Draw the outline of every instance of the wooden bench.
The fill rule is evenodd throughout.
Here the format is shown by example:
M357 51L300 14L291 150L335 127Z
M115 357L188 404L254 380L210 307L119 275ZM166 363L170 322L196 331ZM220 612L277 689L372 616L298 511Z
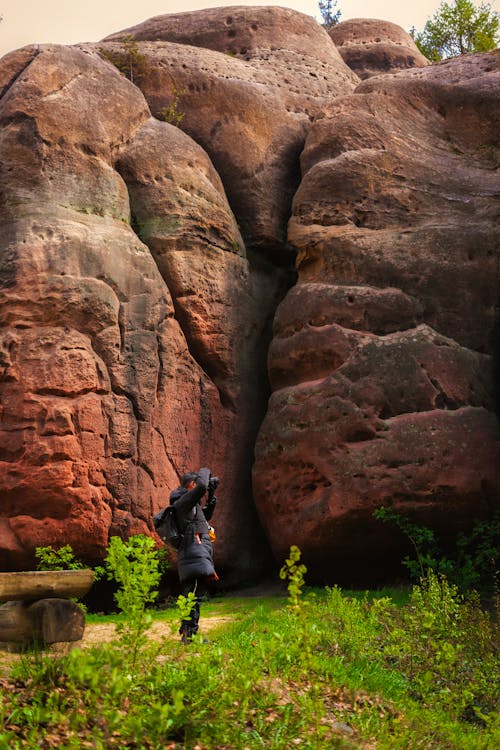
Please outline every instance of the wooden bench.
M82 609L70 597L80 597L88 592L93 582L94 574L92 570L78 570L48 571L29 571L0 573L0 602L5 602L0 607L0 642L24 644L47 644L78 641L82 638L85 626L85 616Z

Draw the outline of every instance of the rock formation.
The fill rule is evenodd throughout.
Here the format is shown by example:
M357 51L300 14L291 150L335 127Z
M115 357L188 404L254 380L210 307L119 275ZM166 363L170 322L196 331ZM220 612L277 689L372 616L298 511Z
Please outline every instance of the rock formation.
M427 58L421 54L411 36L399 26L390 22L374 19L350 19L336 25L329 30L329 34L347 65L362 79L383 73L397 72L398 70L429 65Z
M215 555L226 585L255 575L288 552L297 543L317 580L366 579L385 576L400 553L388 530L372 519L373 508L386 503L451 533L499 501L498 434L492 365L498 346L498 250L495 161L498 127L498 58L495 53L461 58L444 64L391 73L360 82L325 31L307 16L282 8L233 7L158 17L94 45L25 47L0 60L0 570L32 567L35 546L68 544L89 564L101 559L111 534L153 533L151 520L184 471L208 464L220 478ZM404 49L406 41L382 24L375 37ZM126 62L131 82L109 61Z
M2 569L32 565L35 546L71 544L76 554L92 562L102 556L110 534L151 533L151 519L185 470L207 463L221 476L226 508L219 515L221 541L218 547L220 566L231 565L232 575L242 577L266 555L249 494L251 450L267 394L258 383L260 344L280 283L250 270L243 243L218 176L203 149L175 127L152 119L142 93L94 52L49 46L18 51L2 60L0 112L0 196L2 208L1 281L1 397L0 461L1 511L0 540ZM238 541L243 533L254 553L251 558ZM232 533L223 533L229 518Z
M220 175L248 249L257 250L268 258L281 262L290 258L286 243L286 225L290 212L291 201L299 181L298 160L312 120L332 97L351 92L359 79L345 64L327 34L311 17L284 8L246 7L242 6L160 16L106 38L98 47L109 54L123 54L125 40L131 36L137 41L138 52L145 60L144 71L137 81L154 114L172 106L176 92L180 93L178 109L184 116L179 126L206 150Z
M400 551L372 515L377 506L388 505L450 535L498 505L500 444L494 397L493 356L498 354L498 178L495 170L498 151L498 52L456 59L437 66L372 79L361 84L353 95L334 101L328 114L314 122L302 156L303 179L294 201L288 236L297 251L298 281L278 309L269 359L273 396L257 443L254 476L255 498L277 558L282 558L292 543L300 547L313 575L320 580L379 580L395 562Z

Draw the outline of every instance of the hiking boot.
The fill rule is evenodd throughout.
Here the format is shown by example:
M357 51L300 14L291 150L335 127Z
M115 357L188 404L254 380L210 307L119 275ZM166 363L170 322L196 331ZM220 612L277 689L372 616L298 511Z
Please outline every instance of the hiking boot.
M179 631L181 635L181 642L185 644L191 643L193 638L193 635L195 635L195 631L193 631L193 629L189 627L181 627L180 631Z

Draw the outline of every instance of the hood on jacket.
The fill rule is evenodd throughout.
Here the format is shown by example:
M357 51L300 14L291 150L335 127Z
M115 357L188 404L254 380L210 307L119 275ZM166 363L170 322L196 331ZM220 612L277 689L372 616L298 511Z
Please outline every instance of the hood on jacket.
M187 489L181 486L180 486L173 490L170 494L169 500L171 505L175 503L179 498L187 492Z

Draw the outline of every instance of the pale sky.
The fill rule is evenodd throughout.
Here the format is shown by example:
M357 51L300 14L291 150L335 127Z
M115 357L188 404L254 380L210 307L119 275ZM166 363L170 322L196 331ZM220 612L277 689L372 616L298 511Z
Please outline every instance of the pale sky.
M290 0L282 2L274 2L267 0L204 0L133 0L77 0L0 0L0 13L3 17L0 27L0 56L13 49L32 43L55 43L68 44L98 41L109 34L161 14L193 10L210 7L236 6L281 5L320 18L317 0ZM417 3L408 3L403 0L339 0L336 6L342 10L342 20L353 18L378 18L395 22L408 31L413 25L421 31L427 19L433 15L440 4L440 0L421 0ZM498 11L500 0L493 0L492 7Z

